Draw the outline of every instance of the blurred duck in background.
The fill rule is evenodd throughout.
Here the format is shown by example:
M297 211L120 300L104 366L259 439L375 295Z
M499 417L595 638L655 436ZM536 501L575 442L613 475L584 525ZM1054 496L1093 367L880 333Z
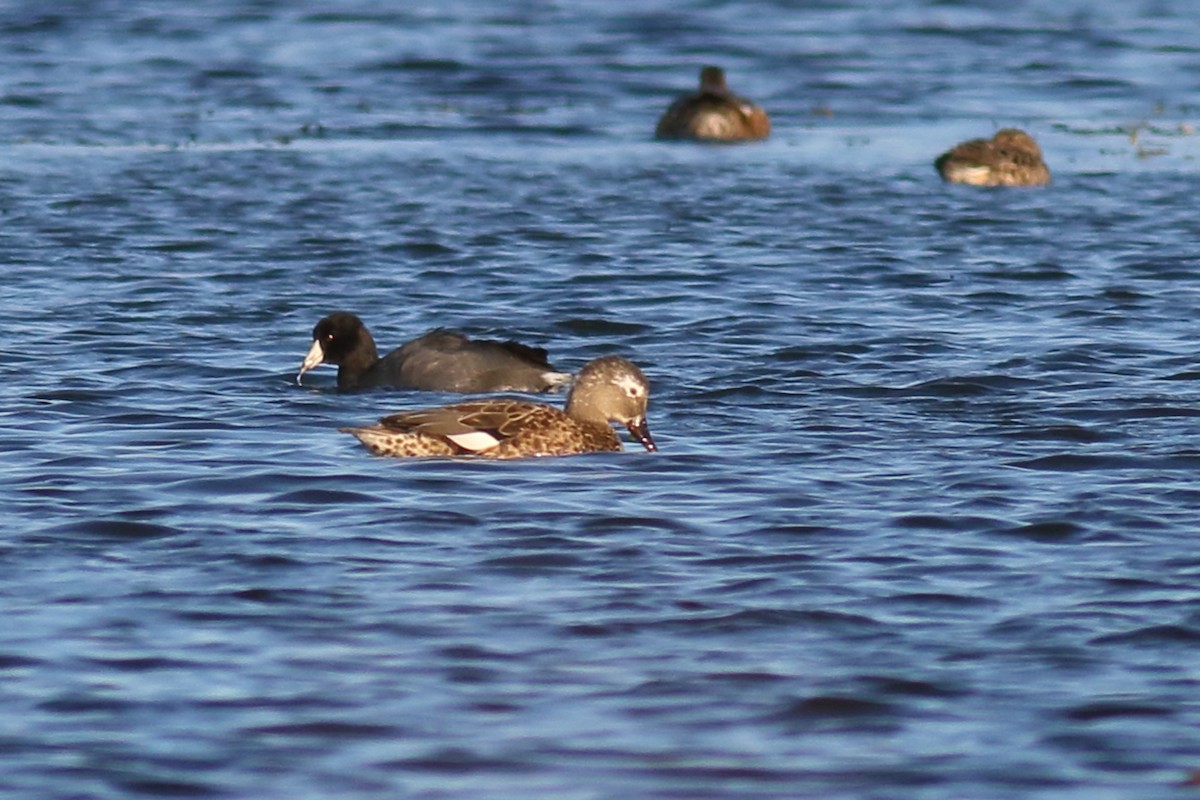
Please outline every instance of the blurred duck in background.
M749 100L732 93L727 84L724 71L717 66L706 66L701 69L699 91L679 97L660 119L655 134L658 139L686 139L719 142L753 141L768 138L771 128L769 118L763 109Z
M1019 129L1007 128L999 131L990 139L975 139L959 144L936 159L935 166L944 181L980 186L1035 186L1048 184L1051 180L1050 172L1043 160L1041 149L1030 135Z

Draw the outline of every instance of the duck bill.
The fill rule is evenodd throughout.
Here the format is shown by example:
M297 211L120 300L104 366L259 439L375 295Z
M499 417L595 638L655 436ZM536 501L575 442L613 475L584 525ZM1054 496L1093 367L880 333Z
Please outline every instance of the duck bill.
M628 430L635 440L639 442L648 452L655 452L658 448L651 437L647 422L645 418L641 418L627 423Z
M324 362L324 353L319 340L314 339L312 346L303 361L296 379L297 384L300 385L303 374Z

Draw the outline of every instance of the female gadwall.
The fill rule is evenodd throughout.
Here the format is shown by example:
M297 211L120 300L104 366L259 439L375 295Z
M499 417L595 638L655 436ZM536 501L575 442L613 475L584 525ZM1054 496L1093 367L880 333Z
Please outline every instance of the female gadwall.
M360 319L349 312L336 312L320 320L313 330L313 343L301 366L297 379L298 384L303 374L322 363L338 364L338 390L389 387L468 393L506 391L544 392L555 389L570 381L572 375L558 372L548 363L546 350L508 341L473 340L457 332L439 328L407 343L382 358L378 357L374 340Z
M633 437L649 451L656 451L645 416L650 384L637 366L619 356L605 356L589 362L578 374L566 401L565 413L551 406L504 398L488 399L396 414L381 419L378 425L340 429L355 436L376 455L403 457L472 455L494 458L510 458L563 455L604 451L619 451L623 448L609 421L624 423Z
M655 135L661 139L691 139L728 142L766 139L770 132L770 123L766 112L749 100L733 94L727 86L724 72L720 67L706 66L701 69L699 91L682 96L672 104L659 121Z
M944 181L981 186L1036 186L1050 183L1051 177L1039 147L1032 137L1019 129L1001 129L990 139L975 139L959 144L936 159L935 166Z

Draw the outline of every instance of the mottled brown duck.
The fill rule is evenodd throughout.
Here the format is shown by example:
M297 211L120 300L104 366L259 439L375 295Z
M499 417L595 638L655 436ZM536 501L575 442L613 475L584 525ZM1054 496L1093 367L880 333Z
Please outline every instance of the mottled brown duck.
M563 410L547 405L509 398L483 399L427 409L402 412L382 418L376 425L340 429L355 436L375 455L398 457L444 456L476 456L500 459L564 455L622 450L622 444L610 422L622 423L647 451L657 451L646 420L650 384L637 366L619 356L605 356L589 362L576 376Z
M991 139L973 139L960 144L938 157L934 164L944 181L980 186L1035 186L1048 184L1051 180L1050 171L1044 162L1041 149L1030 135L1018 129L1009 128L998 131Z
M659 139L688 139L717 142L733 142L765 139L769 136L771 128L768 116L763 109L751 101L733 93L727 85L724 71L720 67L706 66L701 69L699 90L680 97L665 112L658 123L655 134Z

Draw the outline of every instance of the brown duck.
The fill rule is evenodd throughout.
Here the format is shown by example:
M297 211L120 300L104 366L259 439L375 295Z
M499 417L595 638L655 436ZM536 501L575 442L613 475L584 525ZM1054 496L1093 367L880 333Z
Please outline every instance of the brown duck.
M590 361L578 374L566 401L565 412L547 405L506 398L487 399L395 414L382 418L377 425L340 429L353 435L377 455L401 457L473 455L492 458L513 458L562 455L622 450L622 445L609 421L621 422L647 451L657 451L645 418L650 384L637 366L619 356L606 356Z
M727 85L724 71L720 67L706 66L701 69L699 91L679 97L661 117L655 132L656 137L662 139L689 139L724 142L759 140L767 138L770 133L770 123L766 112L748 99L733 94Z
M1036 141L1028 134L1018 129L1008 128L999 131L990 139L975 139L959 144L936 159L935 167L946 182L985 186L1036 186L1050 183L1051 176Z
M380 358L370 332L357 316L348 312L335 312L320 320L313 329L313 343L301 366L297 379L298 384L304 373L323 363L338 365L337 389L345 391L377 387L407 388L420 390L470 393L504 391L544 392L557 389L571 380L570 374L557 372L548 362L546 350L510 341L474 340L458 332L440 328L428 332Z

